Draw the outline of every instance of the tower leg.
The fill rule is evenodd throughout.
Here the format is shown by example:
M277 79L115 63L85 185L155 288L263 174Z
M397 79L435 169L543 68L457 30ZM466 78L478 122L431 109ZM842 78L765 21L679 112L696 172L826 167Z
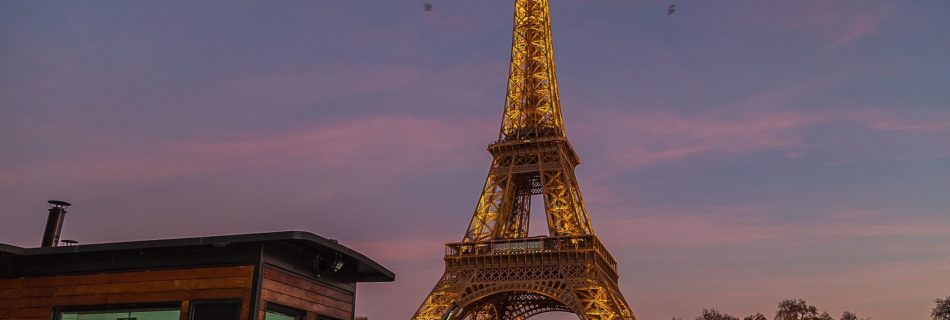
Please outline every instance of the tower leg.
M423 303L412 318L414 320L445 320L451 311L456 317L462 310L459 306L452 303L458 299L459 294L451 280L454 276L450 273L446 273L429 294Z
M581 303L583 309L576 313L582 315L582 319L589 320L635 320L634 316L621 297L617 297L620 292L609 289L609 284L603 281L592 280L575 286L574 291L576 296Z

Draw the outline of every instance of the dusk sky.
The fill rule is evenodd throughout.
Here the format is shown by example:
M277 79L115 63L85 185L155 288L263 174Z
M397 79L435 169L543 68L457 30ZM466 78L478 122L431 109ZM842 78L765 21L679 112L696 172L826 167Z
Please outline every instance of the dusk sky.
M377 320L408 319L443 273L443 243L462 240L492 158L485 148L499 133L510 51L513 0L433 1L435 11L425 12L420 1L0 1L0 243L38 247L50 198L71 201L62 237L89 243L302 229L332 238L375 259L397 273L397 282L359 285L357 313ZM595 231L619 262L621 289L640 320L692 319L706 306L741 317L760 311L771 318L780 299L802 298L836 316L846 309L876 320L928 319L934 299L950 293L950 0L676 1L680 11L666 17L666 2L641 0L552 0L552 22L561 101L568 136L582 159L577 174ZM561 313L537 319L570 319ZM533 223L532 236L545 231Z

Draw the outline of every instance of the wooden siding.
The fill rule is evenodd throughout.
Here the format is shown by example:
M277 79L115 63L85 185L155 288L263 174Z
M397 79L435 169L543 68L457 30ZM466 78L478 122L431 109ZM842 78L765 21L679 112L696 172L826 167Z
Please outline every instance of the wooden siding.
M7 279L0 279L0 319L16 319L47 320L51 319L53 307L142 303L174 302L201 299L215 299L234 298L243 300L242 320L248 318L254 266L236 266L232 267L200 268L114 273Z
M354 294L316 281L271 268L265 268L262 284L261 299L267 302L274 303L308 312L307 319L315 319L317 315L323 315L341 319L353 319L354 305ZM262 308L258 318L263 320L265 308Z

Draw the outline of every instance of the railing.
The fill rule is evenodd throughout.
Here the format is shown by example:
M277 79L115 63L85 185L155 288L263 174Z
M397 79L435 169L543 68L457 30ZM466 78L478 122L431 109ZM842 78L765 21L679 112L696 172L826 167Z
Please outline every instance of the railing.
M566 138L562 136L553 135L549 136L536 136L519 138L515 138L510 140L506 139L500 139L489 141L488 146L490 147L503 144L511 145L527 143L536 142L564 141L566 141Z
M546 236L514 239L476 242L462 242L446 244L446 257L500 256L535 253L546 253L592 251L604 258L610 267L616 272L617 265L614 259L595 235L581 235L579 236L564 236L550 237Z

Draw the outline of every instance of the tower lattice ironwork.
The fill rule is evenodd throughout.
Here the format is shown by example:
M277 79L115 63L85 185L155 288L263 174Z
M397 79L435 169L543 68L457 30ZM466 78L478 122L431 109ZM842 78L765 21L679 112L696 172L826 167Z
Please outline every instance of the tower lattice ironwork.
M542 313L556 311L573 313L587 320L636 320L619 289L617 264L594 233L573 170L580 160L566 137L560 107L552 46L549 0L516 0L510 67L503 119L498 140L487 148L494 158L472 219L462 242L446 244L445 273L411 319L418 320L474 319L505 319L522 320ZM532 195L542 195L549 236L528 237Z

